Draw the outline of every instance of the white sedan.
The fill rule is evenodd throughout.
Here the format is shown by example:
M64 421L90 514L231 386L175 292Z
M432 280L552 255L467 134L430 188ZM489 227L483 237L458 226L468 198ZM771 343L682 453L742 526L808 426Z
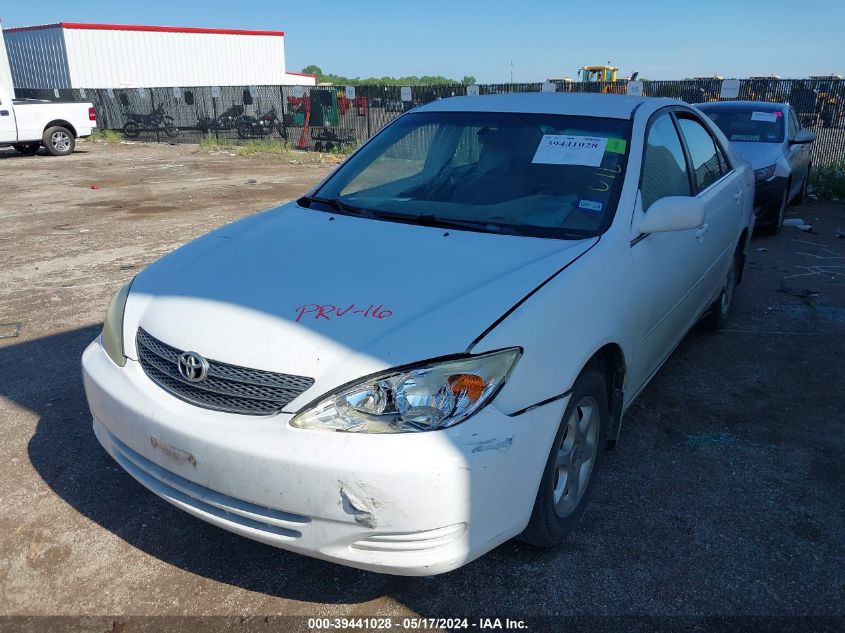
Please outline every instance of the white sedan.
M305 197L215 230L154 263L118 292L108 309L102 334L83 354L84 381L98 439L115 460L143 485L181 509L227 530L285 549L364 569L404 575L432 575L459 567L515 536L542 548L561 544L581 516L606 447L615 443L627 408L696 321L719 329L728 316L753 224L754 175L708 118L680 101L596 94L519 94L445 99L417 108L389 124Z

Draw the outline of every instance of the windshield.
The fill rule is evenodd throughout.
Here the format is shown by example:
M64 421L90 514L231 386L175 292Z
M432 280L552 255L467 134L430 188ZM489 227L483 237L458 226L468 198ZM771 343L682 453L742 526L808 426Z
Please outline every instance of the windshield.
M755 110L751 108L715 108L711 109L701 108L710 119L714 121L729 140L735 142L753 142L776 143L783 142L784 136L783 112L777 111L771 111Z
M486 231L569 239L581 238L597 234L606 228L613 214L624 176L631 122L626 120L537 114L452 112L409 113L390 125L336 171L316 193L314 200L334 202L336 210L365 214L370 217Z

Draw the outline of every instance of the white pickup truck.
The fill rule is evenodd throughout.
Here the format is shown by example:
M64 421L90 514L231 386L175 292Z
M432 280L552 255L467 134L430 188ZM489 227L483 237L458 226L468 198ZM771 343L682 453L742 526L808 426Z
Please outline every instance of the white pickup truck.
M4 87L0 86L0 147L11 145L14 149L23 154L34 155L42 145L51 155L60 156L71 154L74 150L76 138L89 137L96 125L96 113L91 103L74 102L68 103L58 103L36 100L21 100L13 99Z

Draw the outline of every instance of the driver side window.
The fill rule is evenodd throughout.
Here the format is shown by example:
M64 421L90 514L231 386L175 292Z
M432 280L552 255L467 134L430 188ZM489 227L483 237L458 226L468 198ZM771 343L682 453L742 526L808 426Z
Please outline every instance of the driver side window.
M691 193L686 161L680 140L671 116L667 113L662 115L653 122L649 131L644 156L640 189L643 211L647 211L652 204L663 197L676 196L690 196Z

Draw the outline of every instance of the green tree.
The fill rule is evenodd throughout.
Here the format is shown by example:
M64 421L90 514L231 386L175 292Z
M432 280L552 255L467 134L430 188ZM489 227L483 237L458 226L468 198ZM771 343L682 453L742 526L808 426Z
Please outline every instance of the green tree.
M464 76L461 82L464 85L472 85L476 83L476 78L473 76Z
M468 84L475 83L475 77L465 76L462 82L442 76L412 76L396 77L388 76L382 77L352 78L323 72L319 66L309 65L302 69L303 73L316 75L319 83L328 83L340 86L351 85L381 85L404 86L426 86Z
M323 73L322 69L316 65L310 65L303 68L301 72L305 74L309 74L316 75L318 79L322 77Z

